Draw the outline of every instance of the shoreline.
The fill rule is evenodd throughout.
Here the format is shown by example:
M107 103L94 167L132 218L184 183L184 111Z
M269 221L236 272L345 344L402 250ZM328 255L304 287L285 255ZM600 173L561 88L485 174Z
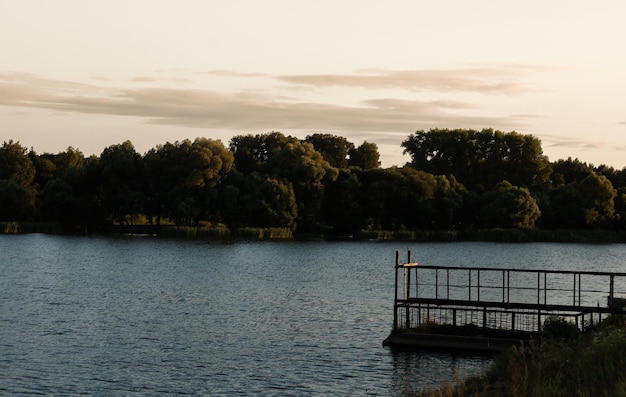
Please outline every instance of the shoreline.
M40 222L0 222L0 234L12 234L35 233L70 235L144 235L160 237L189 238L216 240L238 240L242 239L263 240L297 240L360 241L367 240L429 242L451 242L474 241L516 243L539 242L583 243L600 244L626 243L626 231L598 229L483 229L473 230L418 230L414 231L364 230L355 235L341 236L323 233L295 234L289 228L265 228L243 227L232 230L222 225L210 226L140 225L110 225L102 229L90 231L66 230L60 224Z

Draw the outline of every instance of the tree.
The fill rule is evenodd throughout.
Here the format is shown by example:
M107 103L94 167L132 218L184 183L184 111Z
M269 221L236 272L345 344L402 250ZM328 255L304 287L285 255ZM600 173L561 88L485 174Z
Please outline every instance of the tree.
M365 141L358 147L354 148L349 151L349 156L348 165L358 167L364 170L379 168L381 164L377 145L374 143L370 143Z
M429 226L431 215L427 211L437 189L437 181L434 175L407 167L401 168L393 167L388 169L373 169L359 173L362 186L363 212L369 223L368 227L375 229L394 230L404 228L415 229Z
M354 150L354 144L348 141L346 138L329 134L321 134L317 133L306 137L304 141L312 144L315 150L319 152L326 161L333 167L340 169L347 168L349 153Z
M127 140L121 144L108 146L100 155L101 183L104 200L104 206L111 216L117 220L120 224L133 223L133 216L143 212L145 172L142 156L136 152L132 143Z
M479 226L489 228L514 228L527 229L535 227L535 223L541 214L536 202L526 188L514 186L507 181L502 181L483 195L482 200L482 206L480 210Z
M62 176L66 172L70 170L80 169L84 166L85 162L85 158L83 153L79 150L70 146L63 152L61 152L54 156L53 161L56 167L56 176Z
M626 187L626 168L621 170L617 170L611 167L604 165L601 165L593 170L599 175L603 175L609 179L615 189L619 189L625 187Z
M427 132L418 131L407 138L402 144L404 152L411 156L410 166L436 175L453 175L470 190L484 191L503 180L509 180L513 185L536 190L547 189L550 172L550 165L547 157L543 155L540 141L532 135L522 135L515 132L505 133L491 129L475 130L463 130L433 129Z
M322 224L320 215L325 183L335 180L338 173L337 168L331 166L315 148L312 144L278 132L272 132L267 134L242 136L234 137L230 143L230 150L234 153L236 169L246 175L254 171L280 181L287 180L292 184L298 206L298 230L307 232L319 230Z
M324 194L322 205L323 223L331 227L334 234L340 236L347 236L355 234L366 226L360 197L360 193L362 189L361 183L356 173L351 170L345 169L341 169L336 180L329 182L325 185Z
M605 227L615 222L615 200L617 193L608 178L593 172L579 182L576 181L560 185L549 192L549 202L545 225L554 228L582 228Z
M38 204L42 220L57 222L61 224L65 229L69 230L78 227L82 224L83 213L82 209L83 203L73 186L69 183L69 178L55 178L46 183L45 187L41 191Z
M88 232L104 227L111 220L110 199L105 196L105 190L103 186L103 171L98 157L93 156L71 166L67 166L65 170L57 172L57 166L53 166L54 174L59 175L48 180L40 191L37 203L39 211L39 218L45 221L57 222L67 230L77 230ZM57 159L58 155L46 154L37 157L51 163L53 159Z
M30 188L35 176L35 168L30 158L27 153L28 149L17 142L10 141L8 142L5 141L0 149L0 179L10 179L27 190Z
M0 221L22 221L29 220L33 217L34 210L30 194L25 187L21 185L12 179L0 179Z
M556 187L571 183L578 183L594 173L593 167L576 159L569 158L565 160L561 159L551 164L552 171L549 179L552 181L552 187Z
M430 205L432 215L429 221L432 228L437 229L451 230L463 226L465 211L465 202L467 194L465 187L456 180L454 176L437 175L436 178L436 189Z
M33 187L38 191L46 185L48 181L54 179L57 172L55 163L49 158L51 155L49 156L45 154L40 156L31 149L28 155L35 169L35 173L33 181Z
M166 142L166 143L150 150L144 155L144 163L146 167L147 176L146 181L146 204L144 209L151 224L154 222L159 227L162 218L171 214L170 203L176 199L174 191L177 185L177 177L175 169L178 163L182 161L179 157L178 150L179 142L173 143Z
M616 190L616 196L614 200L615 213L615 217L616 223L619 227L623 229L626 225L626 187L621 187Z
M269 174L284 178L292 183L298 205L298 227L300 231L317 231L321 226L321 208L324 192L325 183L336 180L339 171L330 165L314 148L311 143L297 141L285 144L281 149L276 151L267 162Z
M237 183L237 194L233 198L235 207L226 218L229 224L259 227L274 227L295 228L295 222L297 215L297 205L294 191L290 182L273 178L254 172L245 176L241 175Z
M234 156L235 167L244 174L247 174L256 171L265 173L268 160L278 151L288 143L294 144L300 141L296 138L292 137L288 137L279 132L271 132L266 134L248 135L236 136L231 139L229 146L230 151Z
M609 225L613 220L615 213L614 200L617 194L608 178L594 173L581 181L580 186L581 195L586 199L583 202L584 208L583 212L586 226L596 227L597 226L604 227Z
M36 196L36 186L34 186L35 168L31 159L27 153L28 150L17 142L9 141L5 141L0 149L0 181L4 181L2 185L2 197L0 200L4 208L1 210L6 214L5 218L13 218L10 220L23 220L30 219L34 214L34 207Z
M221 141L205 138L196 138L193 143L189 140L161 145L151 150L144 156L148 169L148 192L149 213L157 218L158 225L162 216L168 216L178 224L197 225L201 219L207 220L213 215L211 209L218 207L212 205L217 193L215 189L225 175L229 173L233 165L234 158L232 153L228 151Z

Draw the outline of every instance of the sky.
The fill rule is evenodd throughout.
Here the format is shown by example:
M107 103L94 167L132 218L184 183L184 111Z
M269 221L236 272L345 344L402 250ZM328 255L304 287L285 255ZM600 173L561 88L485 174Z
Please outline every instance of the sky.
M232 136L278 131L301 139L316 132L343 136L358 146L365 141L377 143L383 167L403 166L409 159L400 145L413 132L435 128L493 129L534 135L541 140L544 153L552 161L571 157L595 165L605 164L621 170L626 164L626 25L626 2L621 0L583 1L443 0L439 1L287 0L106 0L0 0L0 141L17 141L39 153L58 153L72 146L87 155L100 154L106 147L130 140L141 154L161 144L199 137L219 139L227 146Z

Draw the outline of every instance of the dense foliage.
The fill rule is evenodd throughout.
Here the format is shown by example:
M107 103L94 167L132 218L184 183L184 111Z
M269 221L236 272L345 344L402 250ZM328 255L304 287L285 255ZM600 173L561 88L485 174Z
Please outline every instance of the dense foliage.
M278 132L234 136L226 147L221 141L206 138L161 144L144 154L137 153L131 141L109 146L98 156L86 157L72 146L63 152L38 154L11 140L0 146L0 222L15 221L55 222L68 231L103 230L113 225L151 224L155 227L165 223L183 226L222 225L234 230L248 227L265 228L283 228L298 233L347 236L367 231L462 231L482 229L599 229L621 230L626 228L626 171L602 165L595 167L571 158L551 163L542 153L541 142L535 137L514 132L434 129L411 134L401 145L412 160L403 167L381 168L377 144L364 142L358 147L343 137L327 134L312 134L301 140Z

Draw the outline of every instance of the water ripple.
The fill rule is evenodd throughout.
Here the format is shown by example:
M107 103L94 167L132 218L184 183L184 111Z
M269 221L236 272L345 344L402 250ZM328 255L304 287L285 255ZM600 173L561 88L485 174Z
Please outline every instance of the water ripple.
M487 363L483 358L393 352L380 345L391 328L394 250L405 248L394 243L351 243L347 242L214 244L194 241L124 238L83 238L38 235L0 236L0 395L95 395L120 396L189 395L235 396L262 395L290 396L353 395L394 396L407 389L426 387L460 379L483 370ZM529 263L550 268L588 269L592 257L605 270L624 271L621 260L626 252L624 246L537 244L509 245L482 243L457 243L453 244L417 244L411 249L423 264L499 266L525 257Z

